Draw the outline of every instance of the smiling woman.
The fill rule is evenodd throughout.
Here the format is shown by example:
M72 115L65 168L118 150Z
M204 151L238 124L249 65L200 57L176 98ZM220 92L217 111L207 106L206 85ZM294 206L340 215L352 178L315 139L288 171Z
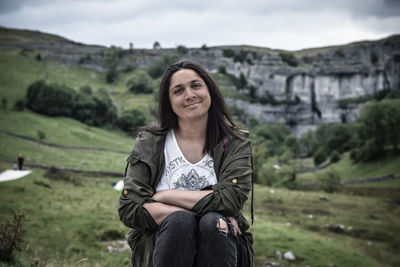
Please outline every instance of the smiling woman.
M131 229L128 240L132 250L132 266L252 266L254 255L252 247L252 235L248 232L249 224L241 213L244 204L253 185L252 170L252 155L248 132L237 127L232 120L218 86L203 67L192 61L182 61L170 66L165 72L160 85L159 96L159 125L151 125L143 128L138 137L134 148L128 160L123 190L120 199L119 212L121 220Z

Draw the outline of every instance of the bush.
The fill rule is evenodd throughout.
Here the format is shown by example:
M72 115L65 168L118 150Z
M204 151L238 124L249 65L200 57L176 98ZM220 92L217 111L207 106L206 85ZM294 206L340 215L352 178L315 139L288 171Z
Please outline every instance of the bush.
M294 67L298 66L298 62L294 54L289 52L280 52L279 54L282 60L283 61L287 63L289 65Z
M324 162L327 158L328 156L326 150L322 147L320 147L315 153L313 157L314 163L317 166Z
M82 94L88 95L92 95L92 88L88 85L84 85L86 86L83 86L79 88L79 92Z
M13 110L16 111L23 111L25 109L26 105L25 101L22 99L18 100L17 100L14 105Z
M178 45L177 48L177 52L180 54L187 54L188 52L188 48L182 45Z
M175 55L171 55L167 54L168 55L165 55L159 60L152 64L148 69L148 74L154 79L159 77L163 75L164 71L172 64L176 62L178 59L179 58Z
M138 71L128 80L127 85L130 92L135 93L143 93L147 94L152 93L154 85L153 81L149 75L146 72L142 71Z
M72 89L68 87L62 85L54 84L48 84L41 80L36 82L35 82L28 87L26 98L28 108L36 112L50 116L64 116L71 117L75 107L74 101L76 97L76 92Z
M341 180L339 174L335 171L333 169L322 174L320 178L319 177L320 188L324 191L328 193L332 193L339 190L341 185Z
M0 226L0 261L5 262L14 262L14 250L21 251L22 235L24 230L23 227L23 222L26 218L22 212L14 212L14 217L13 222L8 221Z
M106 82L108 83L112 83L116 80L117 76L117 67L121 58L122 54L122 48L114 46L111 46L110 48L105 51L104 55L107 72L106 70Z
M373 65L375 65L378 61L378 57L374 51L371 51L370 56L370 60Z
M227 49L223 49L223 56L225 57L229 57L227 58L233 57L235 53L234 52L231 48L225 48Z
M223 65L221 65L218 67L218 72L221 74L225 74L223 75L227 74L226 69L227 68Z
M340 159L340 153L336 150L334 150L330 155L330 161L331 163L335 163L339 161Z
M76 186L78 186L82 185L82 183L80 179L74 175L70 173L57 168L53 166L51 166L44 174L43 176L51 180L57 181L61 181L69 183L71 183Z
M248 51L246 51L242 49L241 49L239 53L239 54L234 53L236 54L233 56L234 62L239 62L243 63L246 59L247 57Z
M61 116L70 117L78 120L90 125L100 126L109 123L113 123L116 118L116 109L111 99L106 91L99 89L98 93L91 95L91 90L88 90L88 87L81 88L79 92L65 86L56 84L48 84L41 80L36 82L29 86L26 97L27 107L33 111L42 114L50 116Z
M269 163L264 163L258 171L257 176L258 178L256 182L262 184L266 185L271 186L276 182L277 177L275 168Z
M123 130L133 135L135 135L136 130L140 127L145 125L146 123L146 119L144 115L140 110L136 109L132 109L130 110L124 111L117 121L117 126L121 128Z
M43 140L47 137L46 136L44 132L39 130L40 131L37 131L38 136L39 140Z

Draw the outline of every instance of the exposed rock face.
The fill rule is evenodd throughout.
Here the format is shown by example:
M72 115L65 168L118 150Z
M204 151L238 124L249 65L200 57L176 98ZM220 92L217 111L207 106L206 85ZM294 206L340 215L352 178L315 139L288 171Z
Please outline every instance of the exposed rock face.
M138 67L146 67L160 59L163 55L173 53L182 58L187 58L195 60L212 72L216 72L221 66L225 67L227 73L238 78L243 75L246 79L247 87L238 89L244 94L251 94L256 101L252 103L239 99L227 99L228 104L242 109L245 114L262 122L284 122L292 126L298 135L322 122L350 122L356 119L365 101L348 101L345 105L342 100L355 100L373 95L380 91L398 89L400 80L400 34L379 41L355 43L343 46L312 49L293 52L297 66L289 65L277 51L265 48L245 47L229 47L237 56L242 51L247 51L246 55L240 60L230 57L224 56L224 47L214 47L207 49L189 49L187 54L179 55L175 49L147 50L143 49L123 50L118 68L122 69L128 64ZM40 54L42 59L58 61L66 64L83 66L98 71L105 71L104 51L108 48L100 46L90 46L72 42L62 38L47 40L19 43L2 43L0 38L0 45L21 48L25 51L35 51ZM2 31L8 30L1 27ZM251 93L249 88L254 88Z

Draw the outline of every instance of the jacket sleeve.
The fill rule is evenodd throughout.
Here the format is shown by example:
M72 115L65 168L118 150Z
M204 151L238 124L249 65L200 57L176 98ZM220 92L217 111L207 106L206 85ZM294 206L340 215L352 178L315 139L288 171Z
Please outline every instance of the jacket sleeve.
M252 157L250 145L250 141L249 140L236 149L239 153L236 152L229 157L229 162L222 166L222 170L219 177L219 182L212 187L213 192L200 199L192 209L195 212L201 215L211 211L219 212L226 216L236 216L242 209L245 202L248 198L248 195L252 188Z
M127 226L131 228L144 229L157 229L158 225L148 211L142 205L147 202L152 202L153 190L150 185L151 171L148 165L132 154L127 159L129 164L124 182L124 188L120 197L118 210L121 221Z

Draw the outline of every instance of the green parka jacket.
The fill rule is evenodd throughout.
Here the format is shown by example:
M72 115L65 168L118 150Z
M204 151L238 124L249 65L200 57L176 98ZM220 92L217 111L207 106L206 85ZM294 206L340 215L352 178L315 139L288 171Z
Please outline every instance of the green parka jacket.
M165 136L159 136L146 132L141 132L138 136L133 150L127 160L128 164L124 180L124 188L120 197L118 210L121 221L127 226L132 228L128 235L128 242L132 250L132 267L153 267L152 259L156 232L159 227L150 214L142 205L147 202L154 202L152 197L161 178L165 164L164 153ZM253 241L251 233L247 232L249 224L241 212L244 204L253 186L252 175L252 155L249 136L247 132L235 129L235 133L238 137L225 137L210 153L214 160L214 166L218 181L212 188L213 192L200 199L192 209L195 213L202 215L211 211L219 212L225 216L231 216L235 217L244 236L250 257L251 266L254 266L254 252L252 246Z

